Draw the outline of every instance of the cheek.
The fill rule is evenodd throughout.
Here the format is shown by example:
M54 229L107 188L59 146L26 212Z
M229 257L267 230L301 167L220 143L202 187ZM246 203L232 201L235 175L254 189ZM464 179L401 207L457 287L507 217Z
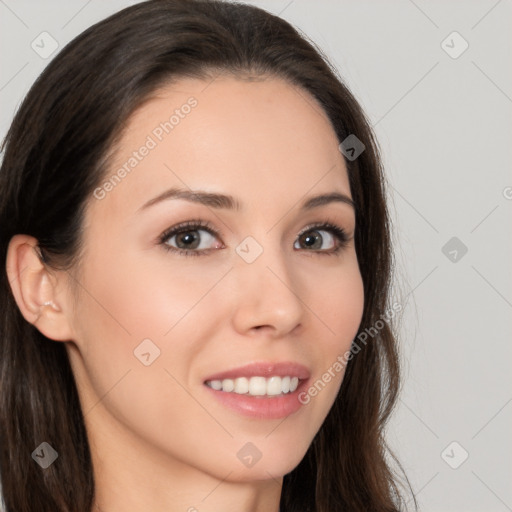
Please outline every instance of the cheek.
M199 402L191 398L189 370L201 349L202 339L194 334L198 324L197 314L206 312L198 302L214 284L216 275L189 278L186 273L174 271L125 257L113 260L106 256L89 261L82 278L88 289L82 293L76 321L81 357L81 362L73 365L81 393L82 405L88 424L97 426L90 429L92 436L111 435L114 431L119 438L128 433L146 441L157 449L178 459L191 461L209 469L213 473L226 470L237 462L236 455L241 441L237 438L233 447L229 445L231 439L219 422L207 414ZM211 436L221 441L213 449L210 443ZM226 460L226 450L230 454L224 467L215 462ZM112 449L123 445L112 439ZM215 274L223 275L219 269Z
M315 280L308 283L308 306L316 319L312 320L316 326L316 333L315 340L317 344L312 350L317 372L299 399L302 403L313 410L317 428L319 429L337 395L343 379L348 361L347 357L360 326L364 307L364 288L355 253L351 253L337 271L315 276Z
M217 317L215 306L207 300L201 301L226 271L221 268L198 272L198 264L169 262L165 257L145 258L115 250L97 252L88 259L81 278L82 292L75 317L76 335L82 357L83 370L76 369L83 381L89 383L83 388L87 391L84 412L107 393L104 404L117 410L119 416L147 418L151 421L165 413L165 403L184 409L190 400L178 383L187 385L190 379L189 370L207 339L201 332L201 325ZM148 393L148 389L159 389L158 393ZM141 409L151 413L141 415Z
M176 256L166 256L164 249L151 255L124 253L119 248L108 253L99 255L89 261L87 274L83 278L89 293L84 297L90 309L90 315L103 321L102 328L116 331L123 336L129 335L134 343L137 339L152 338L161 339L170 333L194 308L229 268L222 268L198 264L190 260L202 258L180 258Z
M350 252L337 270L326 271L322 274L316 273L315 277L307 281L307 303L312 313L316 316L317 324L324 325L322 342L324 349L324 353L329 353L331 357L347 350L357 333L362 317L364 306L364 287L355 252Z

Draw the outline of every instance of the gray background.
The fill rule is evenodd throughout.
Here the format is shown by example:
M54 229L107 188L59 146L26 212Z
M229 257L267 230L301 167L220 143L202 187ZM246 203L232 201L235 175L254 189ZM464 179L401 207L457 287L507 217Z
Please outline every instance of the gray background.
M512 331L511 213L512 209L512 67L512 4L510 0L454 1L399 0L395 1L337 1L277 0L248 2L286 18L316 42L336 66L365 109L380 141L387 171L397 253L395 297L404 307L400 336L404 365L403 391L395 415L388 428L388 440L400 458L424 511L512 511L511 469L512 379L510 370ZM44 60L30 45L45 30L57 41L60 48L89 25L134 2L89 0L31 1L0 0L0 94L2 139L22 97L53 55Z

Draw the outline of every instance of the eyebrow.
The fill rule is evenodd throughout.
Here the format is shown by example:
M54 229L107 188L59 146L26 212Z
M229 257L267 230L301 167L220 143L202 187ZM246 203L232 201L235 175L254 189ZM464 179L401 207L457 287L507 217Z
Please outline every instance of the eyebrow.
M218 193L214 193L198 190L189 190L177 188L172 188L167 190L145 203L139 210L143 210L163 201L176 199L180 199L200 204L217 209L227 209L239 211L242 209L241 203L232 196ZM311 197L304 201L300 207L303 210L308 210L329 204L334 202L343 203L348 205L355 209L355 204L353 200L345 194L338 192L332 192Z

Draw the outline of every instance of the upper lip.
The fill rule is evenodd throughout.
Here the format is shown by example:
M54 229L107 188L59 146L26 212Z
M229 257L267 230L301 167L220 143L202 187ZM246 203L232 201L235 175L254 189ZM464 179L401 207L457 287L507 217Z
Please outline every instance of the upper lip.
M310 372L307 367L301 364L293 362L257 362L213 374L206 378L204 382L208 381L228 379L234 379L238 377L244 377L248 378L256 376L261 376L265 377L276 376L285 377L283 376L297 377L302 380L310 378Z

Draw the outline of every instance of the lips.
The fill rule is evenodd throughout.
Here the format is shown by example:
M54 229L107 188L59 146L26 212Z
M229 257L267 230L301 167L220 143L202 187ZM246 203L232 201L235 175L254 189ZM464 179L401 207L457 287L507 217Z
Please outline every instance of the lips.
M283 418L298 411L302 405L298 398L299 391L304 388L310 377L310 372L305 366L298 363L288 362L269 363L265 362L251 364L210 375L204 382L206 388L220 403L242 415L263 419L274 419Z

